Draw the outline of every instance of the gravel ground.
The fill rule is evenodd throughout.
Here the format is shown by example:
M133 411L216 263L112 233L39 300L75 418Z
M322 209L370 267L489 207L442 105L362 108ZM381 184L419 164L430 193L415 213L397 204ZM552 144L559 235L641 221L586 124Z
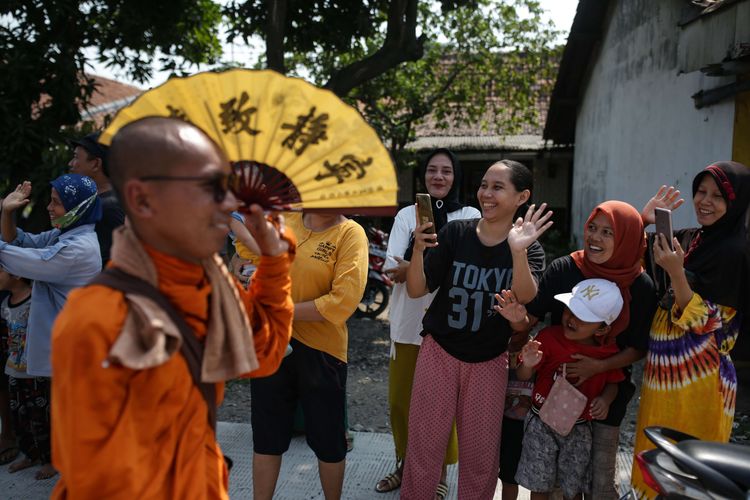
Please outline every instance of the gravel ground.
M388 413L388 398L389 325L385 313L380 318L373 320L365 318L353 318L348 321L349 332L348 375L347 384L349 420L350 428L356 431L379 432L390 432ZM250 423L250 386L248 380L231 381L227 386L224 403L218 410L218 421Z
M349 423L352 430L370 432L390 432L388 413L388 379L389 325L385 313L380 318L373 320L362 318L353 318L349 320L349 360L347 384L348 394ZM248 380L231 382L227 387L224 404L219 408L218 417L220 421L250 423L250 389ZM738 369L739 381L737 408L733 441L744 444L750 444L750 365ZM640 388L639 386L622 426L621 437L621 448L632 451L637 414L637 404ZM642 374L642 361L634 366L634 380L640 381Z

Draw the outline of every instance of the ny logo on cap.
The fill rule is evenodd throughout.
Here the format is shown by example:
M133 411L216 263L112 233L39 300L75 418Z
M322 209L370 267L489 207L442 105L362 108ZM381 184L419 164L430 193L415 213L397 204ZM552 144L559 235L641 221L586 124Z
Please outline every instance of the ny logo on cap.
M582 290L582 294L584 298L585 297L589 300L591 300L596 296L600 294L600 291L595 285L591 284L586 287Z

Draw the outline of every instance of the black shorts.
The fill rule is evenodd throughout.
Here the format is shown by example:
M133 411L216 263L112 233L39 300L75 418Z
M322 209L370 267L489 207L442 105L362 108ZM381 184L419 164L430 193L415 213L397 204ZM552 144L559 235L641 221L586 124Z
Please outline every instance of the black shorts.
M278 371L274 375L251 380L251 418L254 452L267 455L281 455L288 450L291 439L296 405L300 402L304 414L307 443L320 461L330 463L340 462L346 455L345 427L344 423L347 364L330 355L309 347L292 338L291 344L293 351L283 361Z
M519 461L521 456L523 436L524 434L524 421L510 418L504 417L502 426L500 456L500 468L498 476L504 483L513 484L518 484L515 478Z

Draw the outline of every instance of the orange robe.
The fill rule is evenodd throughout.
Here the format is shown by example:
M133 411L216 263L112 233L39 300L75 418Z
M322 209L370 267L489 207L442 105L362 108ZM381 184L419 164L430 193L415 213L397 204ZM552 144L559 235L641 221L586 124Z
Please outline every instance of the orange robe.
M52 441L53 465L62 474L51 496L56 499L150 499L154 498L207 499L228 498L228 476L222 454L208 420L205 400L194 384L184 357L177 353L159 367L138 371L113 364L107 367L103 364L126 319L127 306L122 292L94 284L71 293L54 326L52 337ZM290 338L293 311L289 273L290 257L285 254L277 257L263 257L248 292L240 291L250 318L260 368L247 375L251 377L273 374L279 366ZM146 248L157 267L160 290L182 313L199 338L206 336L210 288L200 267ZM217 384L217 403L223 399L224 384Z

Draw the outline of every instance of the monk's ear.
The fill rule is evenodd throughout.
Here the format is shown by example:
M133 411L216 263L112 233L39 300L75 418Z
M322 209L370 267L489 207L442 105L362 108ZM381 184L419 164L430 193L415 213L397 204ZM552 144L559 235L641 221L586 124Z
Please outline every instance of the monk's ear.
M135 218L150 218L154 216L153 198L155 194L148 182L142 181L138 179L131 179L125 182L122 190L123 200L121 200L129 215Z

